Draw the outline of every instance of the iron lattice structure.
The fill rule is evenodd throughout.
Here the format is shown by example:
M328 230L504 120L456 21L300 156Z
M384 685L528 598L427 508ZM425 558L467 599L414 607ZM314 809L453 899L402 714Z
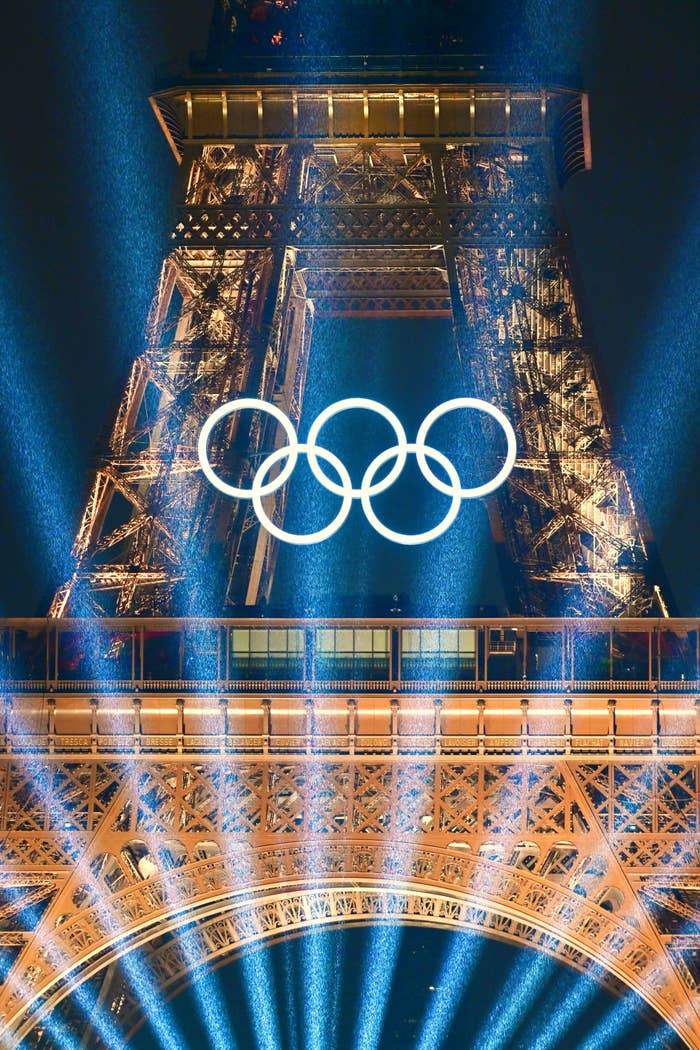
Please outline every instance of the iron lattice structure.
M656 572L653 544L633 486L620 435L610 423L576 299L567 245L556 207L557 181L590 164L586 97L572 91L474 85L285 87L261 84L175 88L154 95L153 106L186 175L186 192L150 318L147 351L137 358L97 470L74 546L75 570L53 599L50 615L209 612L266 604L272 584L277 549L250 509L220 498L199 471L195 445L203 422L216 406L245 392L276 402L298 421L314 314L365 317L402 315L451 317L466 385L507 412L519 436L518 466L491 506L492 529L503 563L512 612L531 614L632 615L666 612ZM218 430L212 458L242 481L279 438L261 419ZM224 565L218 582L202 570L209 596L206 606L193 565ZM285 497L280 493L273 513L282 521Z
M177 994L199 964L218 965L262 941L318 926L381 920L467 928L541 950L597 979L616 995L633 990L693 1048L700 1048L700 790L700 620L336 621L120 619L7 621L0 625L0 643L7 699L2 728L0 839L0 945L7 975L0 992L3 1045L53 1046L46 1018L52 1011L90 1047L103 1047L98 1022L91 1028L73 992L84 981L126 1035L144 1022L144 1006L129 958L138 958L166 995Z
M655 573L653 548L620 441L602 405L600 383L581 323L556 185L590 163L586 97L575 91L482 84L465 71L439 83L428 75L414 83L357 72L310 82L254 73L163 88L151 102L184 173L184 196L150 317L146 351L136 359L93 479L75 542L73 573L55 595L48 620L0 624L5 707L0 744L0 949L4 954L0 1007L3 1039L49 1049L52 1012L94 1049L104 1045L71 993L85 981L126 1034L144 1021L128 958L140 958L166 994L176 994L199 964L217 965L262 940L323 924L386 920L469 927L539 949L593 976L621 995L631 988L692 1047L700 1050L698 709L700 640L698 623L648 617L666 611ZM197 619L194 613L265 605L272 585L277 548L245 507L221 499L201 476L195 448L202 424L216 406L246 392L276 402L298 422L316 313L337 317L436 316L451 317L465 384L505 410L518 432L519 462L489 510L514 609L539 618L498 622L244 621ZM243 484L280 436L255 417L214 436L211 459ZM616 619L544 619L546 613ZM285 495L278 491L274 513L282 522Z

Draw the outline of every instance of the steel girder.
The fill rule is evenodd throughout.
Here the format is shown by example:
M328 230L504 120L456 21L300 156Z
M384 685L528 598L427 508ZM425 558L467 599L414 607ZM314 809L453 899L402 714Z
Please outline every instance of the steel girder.
M466 382L510 414L519 439L517 468L490 508L495 537L502 552L512 612L557 615L638 615L667 612L657 578L651 537L636 495L622 439L605 412L595 363L581 323L563 234L555 213L553 152L548 142L428 145L407 141L264 146L257 144L204 146L190 164L185 210L173 236L176 246L166 262L149 325L148 349L135 363L107 447L103 452L74 547L75 571L53 600L52 616L78 611L124 614L206 611L265 602L272 586L276 548L250 511L221 500L200 474L195 450L198 431L213 407L246 391L285 405L294 423L299 419L314 310L337 316L452 315ZM225 435L237 450L228 466L242 479L279 438L260 418L250 426L232 425ZM285 498L279 491L273 512L282 521ZM204 565L223 564L218 581ZM221 437L213 456L226 459Z

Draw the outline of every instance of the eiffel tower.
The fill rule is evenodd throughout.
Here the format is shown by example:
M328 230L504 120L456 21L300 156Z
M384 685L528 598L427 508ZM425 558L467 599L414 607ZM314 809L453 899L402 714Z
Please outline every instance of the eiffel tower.
M195 968L237 956L254 943L322 925L382 920L464 928L541 950L625 996L630 990L689 1047L700 1048L699 840L700 622L672 618L622 435L609 418L581 313L558 193L566 180L592 166L587 97L579 88L518 83L455 49L449 25L433 15L424 27L430 51L407 58L297 56L303 4L273 4L263 25L222 0L216 6L208 56L152 95L153 111L182 171L182 198L148 323L146 350L135 359L95 472L73 547L73 571L55 593L47 619L2 621L0 634L5 702L1 741L0 947L5 960L0 1006L3 1045L51 1048L51 1017L81 1036L83 1047L105 1047L100 1026L81 1012L78 989L84 986L126 1035L143 1025L146 1007L128 961L139 956L165 997L185 988ZM511 418L519 441L516 467L487 507L511 611L501 619L250 619L269 602L279 547L246 504L224 499L203 477L196 452L199 432L214 408L243 394L274 402L299 424L314 317L449 317L464 383ZM279 436L267 419L237 419L212 437L211 456L245 486ZM192 564L224 566L212 581L217 616L202 618ZM285 492L278 490L273 519L284 522ZM178 933L185 913L191 925L187 945Z

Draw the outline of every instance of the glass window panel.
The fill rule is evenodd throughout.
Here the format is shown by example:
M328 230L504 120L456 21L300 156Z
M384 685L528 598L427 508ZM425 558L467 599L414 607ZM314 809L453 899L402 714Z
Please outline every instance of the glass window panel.
M335 645L335 630L326 628L318 628L316 633L317 647L317 651L324 653L330 653L334 651Z
M353 646L354 642L352 629L342 629L335 630L335 649L336 653L349 654L353 652Z
M574 671L576 680L609 680L611 676L610 657L610 636L608 632L581 631L574 636Z
M459 629L459 650L460 654L473 659L476 653L476 630L473 628Z
M218 633L216 628L188 630L185 634L185 655L184 676L187 678L212 680L218 677Z
M696 646L697 639L695 631L688 632L672 630L661 628L658 645L660 658L660 680L671 681L693 680L698 677L697 656Z
M180 636L179 632L154 631L144 630L144 678L149 680L158 679L176 679L180 677Z
M303 631L299 629L291 629L287 632L288 636L288 651L293 654L298 655L304 652L304 640Z
M252 629L250 632L250 648L251 654L259 655L268 652L268 631L264 629Z
M560 680L562 676L562 652L563 646L562 633L557 631L527 631L527 678L531 680Z
M273 628L269 632L269 648L270 652L279 653L286 653L288 648L287 643L287 632L285 629Z
M649 636L647 632L620 631L613 633L613 677L618 680L646 680L649 676Z
M234 628L232 631L232 649L234 653L248 653L250 650L250 631L247 629Z
M441 629L440 634L440 648L441 652L452 655L456 655L458 651L458 633L456 629Z
M372 654L372 633L371 629L358 629L354 631L354 651L357 653L368 654Z
M437 652L439 649L439 631L434 629L421 629L420 636L420 651L425 653L430 652Z
M402 645L402 652L405 654L417 654L420 650L420 633L418 629L412 628L404 628L401 633Z
M373 632L373 649L376 654L384 654L388 653L389 646L388 643L388 629L375 629Z

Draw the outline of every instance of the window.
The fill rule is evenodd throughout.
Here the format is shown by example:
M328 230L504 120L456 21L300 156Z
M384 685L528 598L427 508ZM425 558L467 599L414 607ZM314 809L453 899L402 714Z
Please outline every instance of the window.
M476 664L476 628L404 628L401 633L401 676L407 680L424 679L452 680L463 679L474 679Z
M297 679L303 678L304 662L304 631L299 628L233 628L231 632L231 658L229 676L232 679L268 678Z
M361 680L387 680L389 676L389 630L385 628L318 628L316 632L316 678L321 680L328 679Z

